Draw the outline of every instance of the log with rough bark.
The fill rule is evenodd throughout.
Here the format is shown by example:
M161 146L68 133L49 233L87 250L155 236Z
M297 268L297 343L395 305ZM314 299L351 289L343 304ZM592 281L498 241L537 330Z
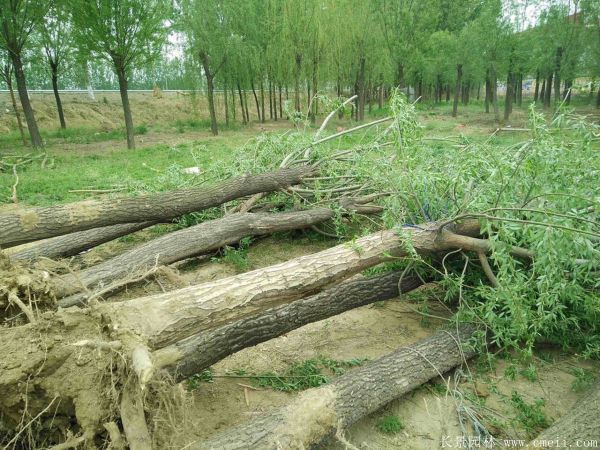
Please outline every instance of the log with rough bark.
M447 372L475 354L472 349L463 344L473 335L475 327L464 327L457 330L440 330L433 335L412 345L404 347L361 368L352 371L319 388L309 390L301 394L289 404L211 438L204 442L191 445L189 449L225 449L229 450L250 448L271 449L301 449L308 448L329 436L334 436L363 417L375 411L391 401L409 392L428 381Z
M400 230L389 230L375 233L361 238L317 253L296 258L286 262L231 277L181 289L171 292L135 299L120 303L104 303L97 306L98 310L113 327L129 330L147 339L149 347L156 349L169 345L205 330L256 314L277 305L290 302L319 291L327 286L380 263L411 254L413 250L420 253L441 252L458 249L479 251L489 251L492 245L486 240L457 234L446 228L440 229L437 223L426 225L405 227ZM471 221L462 225L465 230L475 233L479 231L478 221Z
M259 314L191 337L155 352L153 355L156 366L167 368L176 381L181 381L203 370L227 356L243 349L277 337L307 324L325 319L355 308L392 298L415 289L423 284L421 278L411 274L402 277L400 272L390 272L368 278L360 277L343 282L318 294L269 309Z
M140 222L136 223L119 224L105 227L95 228L33 242L14 247L9 248L4 251L9 257L10 261L33 261L42 258L46 258L55 259L73 256L107 242L151 226L156 222Z
M191 227L166 234L113 258L79 272L65 275L56 280L54 294L61 299L58 306L65 307L86 303L90 298L99 298L98 291L108 294L112 288L123 288L129 280L134 280L156 267L213 251L227 245L235 244L245 237L265 235L277 232L306 228L333 218L336 214L334 210L329 208L316 208L307 210L278 213L241 213L229 215L223 218L205 222ZM352 209L362 211L362 205L355 205Z
M574 407L541 434L529 444L528 448L534 449L561 448L594 448L600 445L600 380L584 394Z
M0 246L6 248L33 241L89 229L117 224L148 221L166 221L184 214L220 205L235 199L262 192L271 192L300 183L304 177L314 173L315 169L309 166L298 166L267 173L237 177L207 186L139 196L79 202L59 206L22 209L0 215Z

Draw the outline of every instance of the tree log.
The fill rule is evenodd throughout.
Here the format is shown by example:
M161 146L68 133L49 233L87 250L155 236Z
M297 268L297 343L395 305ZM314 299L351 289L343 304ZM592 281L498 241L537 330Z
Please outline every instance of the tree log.
M204 442L188 447L195 449L244 449L249 448L272 449L305 449L327 437L332 436L393 400L411 391L429 380L450 370L475 354L473 350L460 344L465 342L473 335L475 328L465 327L455 331L442 330L427 338L412 345L404 347L361 368L351 371L328 384L302 393L291 403L240 426L235 427Z
M74 274L67 274L57 280L55 294L58 298L66 297L59 301L59 306L67 307L86 302L95 289L110 289L111 283L118 283L121 288L127 278L135 279L136 275L141 275L158 266L172 263L184 259L216 250L226 245L235 244L245 237L265 235L277 232L306 228L333 218L336 212L329 208L317 208L308 210L278 213L241 213L229 215L223 218L206 222L184 229L169 233L95 266ZM85 287L89 292L79 293Z
M6 249L5 252L11 261L31 261L36 260L42 257L54 259L73 256L119 237L135 232L153 225L156 222L141 222L133 223L119 224L105 227L95 228L37 241Z
M581 397L572 410L568 412L529 444L528 448L535 449L560 448L587 448L597 447L600 442L600 425L598 421L600 417L600 382L597 382L592 388Z
M49 207L28 208L0 215L0 246L6 248L32 241L94 228L125 223L148 221L166 221L187 213L217 206L235 199L261 192L269 192L300 183L303 177L313 173L315 168L307 166L298 166L267 173L237 177L209 186L145 195L102 200L94 200Z
M235 276L162 294L144 297L120 303L97 305L99 311L116 329L128 329L147 338L151 349L161 348L206 330L259 313L274 306L296 300L319 291L325 287L384 261L411 254L411 248L421 253L446 251L459 248L480 251L491 247L488 241L455 234L446 228L440 229L437 223L426 225L405 227L400 230L389 230L375 233L321 252L296 258L286 262ZM462 226L472 232L480 229L476 220Z
M401 272L390 272L376 276L349 280L313 296L269 309L260 314L193 336L163 349L156 351L153 356L156 365L167 369L177 381L181 381L203 370L227 356L243 349L277 337L307 324L340 314L351 309L396 297L400 294L416 289L424 283L419 277L412 275L404 276L401 281Z

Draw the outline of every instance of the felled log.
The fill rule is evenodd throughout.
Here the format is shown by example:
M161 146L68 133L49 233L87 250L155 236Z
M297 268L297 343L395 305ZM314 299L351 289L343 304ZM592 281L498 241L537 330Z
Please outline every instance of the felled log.
M235 199L261 192L272 192L301 182L302 178L314 172L314 168L307 166L298 166L255 175L247 175L226 180L213 185L133 197L126 197L102 200L92 200L56 206L21 209L0 215L0 247L6 248L32 241L94 228L124 223L151 221L166 221L187 213L217 206Z
M189 447L195 449L225 449L229 450L253 448L268 449L304 449L320 442L323 438L334 435L393 400L411 391L431 379L448 371L474 355L474 351L463 344L473 335L475 328L465 327L458 330L442 330L415 344L402 348L363 367L349 372L324 386L306 391L289 404L211 438L206 441Z
M319 291L325 287L382 262L410 254L410 245L417 253L440 252L461 248L465 250L490 251L491 245L488 241L456 234L447 229L439 229L436 223L426 225L405 227L401 230L389 230L375 233L361 238L317 253L300 257L275 265L235 276L174 291L113 304L104 303L98 306L99 311L106 317L106 321L119 329L127 329L146 338L149 346L154 349L164 347L207 329L212 328L253 315L277 305L290 302ZM477 221L463 225L465 229L480 230Z
M237 243L244 237L265 235L277 232L306 228L333 218L336 212L329 208L317 208L300 211L277 213L241 213L229 215L220 219L209 221L184 229L169 233L108 260L79 272L65 275L56 280L54 293L58 298L66 297L59 301L59 306L66 307L85 303L94 294L94 290L102 289L106 292L113 286L123 287L129 279L133 280L156 267L213 251L225 246ZM357 205L354 209L360 210L361 206ZM88 292L81 292L84 288Z
M600 382L597 382L588 392L584 393L580 400L576 404L573 409L569 411L530 443L528 447L532 449L561 448L596 447L600 441Z
M6 249L5 252L11 261L33 261L43 257L53 259L68 257L73 256L102 244L153 225L156 222L140 222L134 223L120 224L86 230L55 237L32 242L18 246Z
M341 283L318 294L287 304L277 306L261 313L188 338L155 352L153 356L156 365L167 369L176 381L181 381L236 352L277 337L307 324L328 318L352 309L392 298L415 289L423 284L421 278L409 274L401 278L401 272L390 272L368 278L353 279Z

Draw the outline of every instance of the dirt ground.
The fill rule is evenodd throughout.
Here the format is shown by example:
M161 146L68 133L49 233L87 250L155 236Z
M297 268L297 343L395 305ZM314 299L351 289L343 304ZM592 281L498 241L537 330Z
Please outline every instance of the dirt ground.
M374 360L403 346L427 337L443 324L443 320L429 318L425 325L416 298L408 296L360 308L295 330L281 337L241 351L216 364L211 368L214 378L211 382L200 382L196 389L190 390L184 381L178 388L186 400L186 408L160 438L160 448L180 449L290 402L298 394L257 387L253 380L229 376L243 368L249 375L270 372L283 373L292 365L313 358L324 357L340 360L361 359ZM512 448L531 439L538 431L526 430L516 418L517 412L510 401L515 391L530 405L540 398L546 401L542 409L550 421L556 420L571 408L583 392L573 390L575 368L584 368L597 375L600 369L597 364L579 360L576 355L563 354L558 348L542 351L534 362L538 378L532 381L519 373L514 379L506 374L513 361L499 360L491 369L479 360L471 360L465 371L471 373L475 382L461 381L456 387L451 376L449 380L437 379L405 397L396 400L350 427L345 433L346 441L360 449L400 449L423 450L456 447L463 435L457 410L466 405L479 413L483 423L497 440L493 448ZM269 237L255 242L248 251L249 270L275 264L300 255L316 252L335 244L334 240L321 240L297 231L284 239ZM179 268L181 279L174 282L168 279L136 286L118 295L115 301L131 298L234 275L237 268L217 257L206 257L188 261ZM82 265L94 264L131 246L131 242L108 243L77 258ZM397 416L404 428L396 434L385 434L378 429L378 423L387 416ZM427 295L430 316L448 317L448 310L431 295ZM332 439L322 444L321 448L340 450L347 448L345 444ZM433 292L431 285L421 288L423 293Z

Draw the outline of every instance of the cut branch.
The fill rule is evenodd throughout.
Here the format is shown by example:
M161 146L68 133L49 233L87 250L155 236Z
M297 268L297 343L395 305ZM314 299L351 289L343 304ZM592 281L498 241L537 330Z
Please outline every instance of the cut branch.
M107 242L153 225L156 222L142 222L138 223L120 224L77 232L33 242L6 249L5 252L9 257L11 261L32 261L43 257L53 259L73 256Z
M167 368L176 380L180 381L198 373L227 356L243 349L282 335L307 324L334 316L351 309L396 297L400 294L411 291L422 285L423 281L418 276L401 276L400 272L392 272L369 278L352 279L312 296L269 309L260 314L225 325L219 328L198 334L154 353L155 365Z
M306 228L333 218L336 212L329 208L318 208L310 210L279 213L243 213L228 215L223 218L206 222L174 232L169 233L102 263L77 273L64 275L57 280L55 293L58 298L66 297L59 302L59 306L66 307L86 302L90 296L86 293L79 293L84 287L89 291L101 287L106 293L111 291L111 285L121 288L128 284L127 279L137 279L136 275L146 272L154 267L167 264L216 250L226 245L236 244L245 237L271 234L275 232ZM354 209L360 210L366 207L357 205Z
M466 327L453 332L441 330L428 338L383 357L362 368L356 369L319 388L307 391L298 396L291 404L277 409L245 424L234 428L189 448L198 449L238 449L247 448L250 442L253 448L270 449L284 448L289 449L309 448L326 437L334 435L393 400L411 391L429 380L450 370L475 354L473 350L462 345L473 335L475 328Z
M262 192L271 192L300 183L303 177L314 174L314 168L307 166L297 166L272 172L238 177L209 186L161 193L113 199L80 202L57 206L23 209L0 215L0 246L9 247L36 240L114 224L149 221L166 221L187 213L220 205L234 199Z
M383 231L358 239L350 245L343 244L315 254L303 256L283 263L223 279L162 294L136 299L121 303L98 305L99 309L116 328L129 329L147 338L151 349L161 348L207 329L215 328L229 322L257 314L276 305L290 302L319 291L325 287L382 262L411 254L410 246L420 253L439 252L459 248L478 251L486 241L457 235L446 229L441 230L435 223L428 226L403 228L399 237L397 231ZM479 230L479 224L470 222L471 231Z

